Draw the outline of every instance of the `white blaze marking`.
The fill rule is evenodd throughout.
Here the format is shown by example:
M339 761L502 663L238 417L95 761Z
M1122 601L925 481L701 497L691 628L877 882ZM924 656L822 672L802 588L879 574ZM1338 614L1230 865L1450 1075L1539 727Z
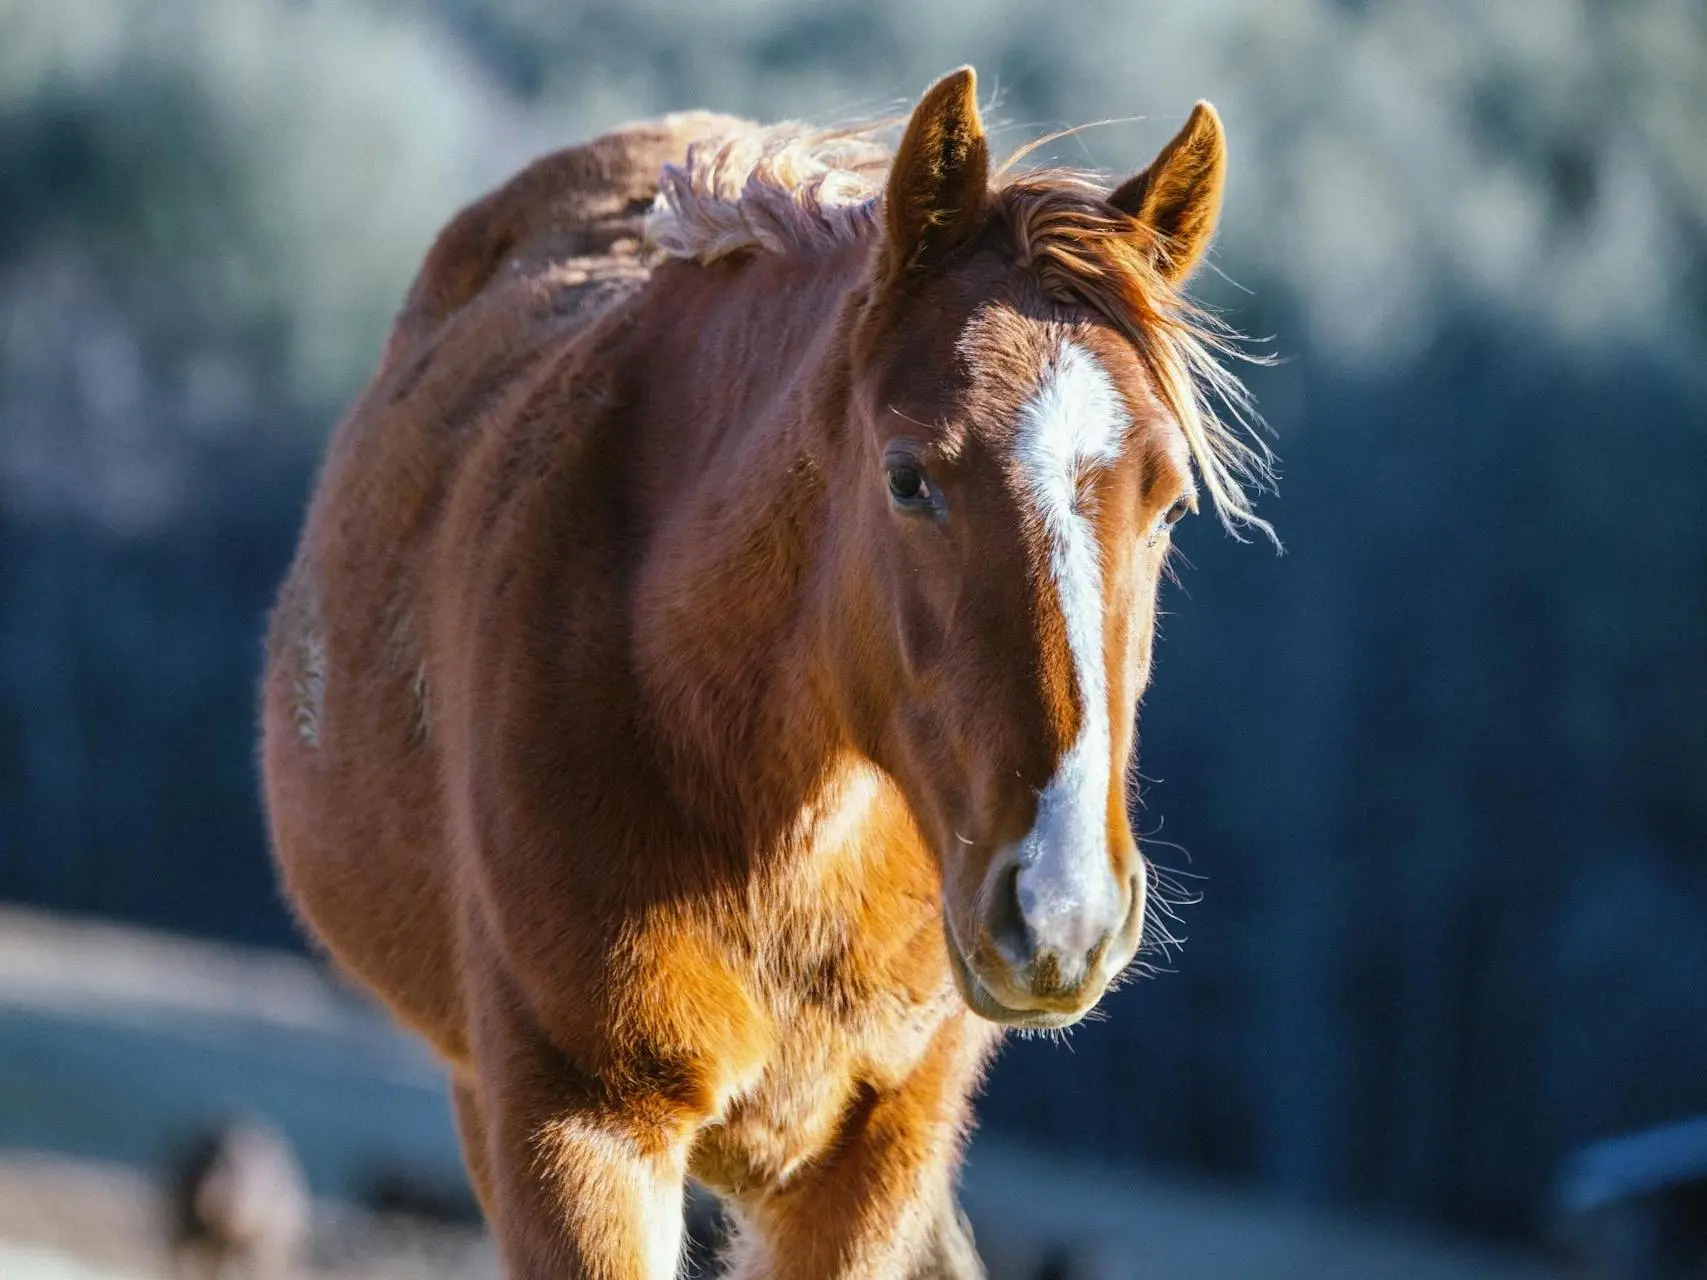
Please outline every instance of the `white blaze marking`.
M1042 944L1082 954L1119 922L1113 919L1119 892L1108 859L1107 812L1111 764L1100 551L1091 514L1078 504L1078 482L1084 472L1107 465L1118 458L1129 423L1127 411L1106 371L1089 351L1065 343L1038 391L1019 416L1016 453L1048 540L1051 573L1057 590L1078 688L1082 716L1078 734L1040 798L1033 828L1021 843L1018 888L1021 910Z

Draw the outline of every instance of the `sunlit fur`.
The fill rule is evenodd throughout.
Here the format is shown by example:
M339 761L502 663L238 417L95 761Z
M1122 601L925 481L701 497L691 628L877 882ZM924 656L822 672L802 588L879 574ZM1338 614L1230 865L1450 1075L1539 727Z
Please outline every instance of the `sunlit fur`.
M1167 516L1204 488L1231 522L1255 523L1237 480L1263 461L1198 407L1198 388L1230 390L1212 359L1215 333L1178 293L1212 237L1224 165L1219 121L1203 106L1151 166L1111 193L1072 175L1030 175L994 185L970 71L961 70L925 94L892 157L859 135L772 134L726 116L678 115L549 155L450 220L425 258L370 385L335 434L269 628L261 755L272 843L285 892L310 934L445 1060L466 1162L510 1276L664 1280L677 1270L684 1178L713 1187L739 1224L731 1275L743 1280L918 1280L981 1274L954 1192L972 1094L1003 1027L1050 1032L1090 1015L1179 894L1144 870L1126 794L1168 548ZM1020 917L1016 850L1030 832L1107 861L1100 913L1060 918L1062 947ZM1050 491L1072 511L1070 556L1052 538L1039 467L1020 440L1027 406L1047 402L1060 439L1096 414L1095 461ZM1039 826L1039 806L1078 743L1092 743L1078 801ZM927 474L929 502L907 502L891 471L898 454ZM1047 400L1066 351L1073 394Z

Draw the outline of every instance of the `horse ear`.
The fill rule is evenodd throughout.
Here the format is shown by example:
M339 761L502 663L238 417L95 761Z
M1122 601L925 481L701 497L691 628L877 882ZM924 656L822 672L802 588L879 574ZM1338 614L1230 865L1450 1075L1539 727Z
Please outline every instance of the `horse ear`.
M1164 275L1175 284L1183 283L1200 261L1213 238L1222 200L1226 165L1225 135L1219 116L1211 104L1199 100L1181 131L1166 145L1148 167L1121 185L1109 198L1109 203L1152 229L1159 237L1160 265Z
M967 239L981 227L988 197L988 149L975 98L975 74L970 66L953 71L929 89L913 112L893 160L886 192L886 256L892 272L904 272L935 263Z

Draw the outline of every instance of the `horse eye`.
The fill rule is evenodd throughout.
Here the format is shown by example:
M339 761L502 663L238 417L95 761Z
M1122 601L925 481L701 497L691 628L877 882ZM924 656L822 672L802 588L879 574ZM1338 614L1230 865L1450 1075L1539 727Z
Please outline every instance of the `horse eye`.
M1181 498L1167 510L1163 517L1163 523L1170 527L1176 524L1192 510L1192 498L1188 495Z
M887 470L887 482L889 491L893 498L904 504L917 504L928 503L932 497L932 493L922 471L914 465L900 463L890 465Z

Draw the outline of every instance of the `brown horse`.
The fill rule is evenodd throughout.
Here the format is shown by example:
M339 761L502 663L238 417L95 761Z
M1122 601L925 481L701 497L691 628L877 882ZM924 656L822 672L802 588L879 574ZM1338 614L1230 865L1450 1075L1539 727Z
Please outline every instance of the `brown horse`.
M717 1189L738 1224L733 1275L754 1278L973 1276L980 1270L953 1193L970 1096L1002 1027L1057 1028L1082 1018L1140 947L1148 877L1129 822L1125 784L1170 528L1205 492L1228 522L1254 523L1241 483L1260 476L1264 455L1208 412L1204 388L1237 389L1215 361L1215 331L1179 292L1214 231L1225 167L1221 124L1205 103L1148 168L1112 191L1074 173L992 174L969 69L928 91L891 156L863 133L772 128L701 114L634 127L544 159L452 221L424 261L375 378L336 436L271 627L265 697L264 778L282 879L311 932L448 1061L466 1160L510 1275L666 1278L678 1268L684 1177Z

